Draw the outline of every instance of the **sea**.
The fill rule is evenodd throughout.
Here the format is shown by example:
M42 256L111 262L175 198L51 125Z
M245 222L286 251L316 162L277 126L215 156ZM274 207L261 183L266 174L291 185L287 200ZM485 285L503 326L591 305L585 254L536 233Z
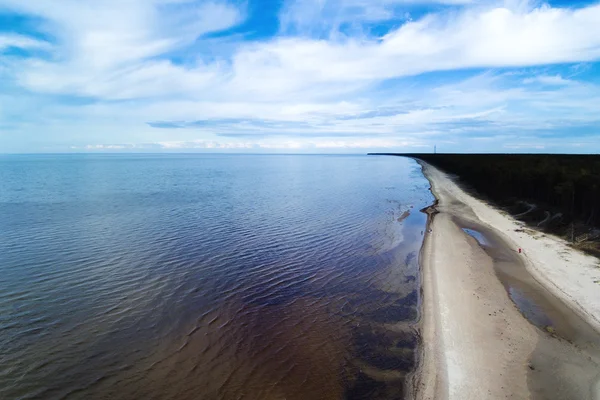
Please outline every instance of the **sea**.
M420 293L419 254L427 217L421 210L434 200L419 165L409 158L357 155L91 154L0 155L0 399L262 399L402 399L406 394L408 380L418 358L418 330Z

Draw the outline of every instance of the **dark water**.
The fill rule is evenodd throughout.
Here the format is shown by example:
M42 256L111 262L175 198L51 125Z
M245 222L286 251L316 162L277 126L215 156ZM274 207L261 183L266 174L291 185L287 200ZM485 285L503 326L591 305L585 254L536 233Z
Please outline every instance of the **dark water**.
M418 254L426 217L418 211L433 200L418 165L411 160L393 157L338 156L108 155L43 155L35 156L0 156L0 399L322 399L401 398L404 376L414 366L415 322L418 317Z

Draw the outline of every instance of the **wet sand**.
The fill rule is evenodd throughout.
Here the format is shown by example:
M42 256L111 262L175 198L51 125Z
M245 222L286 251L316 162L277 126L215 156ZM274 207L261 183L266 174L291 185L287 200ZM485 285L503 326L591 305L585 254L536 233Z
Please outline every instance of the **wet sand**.
M563 246L556 240L556 246L544 246L551 237L542 242L526 241L525 253L519 254L516 240L506 226L511 219L464 192L448 176L422 162L424 172L439 203L430 209L430 224L422 250L423 309L422 332L423 353L413 381L413 390L417 399L489 399L512 398L553 399L600 399L600 336L598 332L596 306L600 301L600 290L593 293L585 280L590 272L579 264L592 261ZM572 271L569 282L551 283L552 273L547 274L546 279L539 279L534 271L557 268L556 263L569 255L573 261L571 267L584 269ZM563 257L552 261L551 251L560 251ZM501 217L509 221L502 224L495 221ZM580 279L582 289L574 293ZM544 247L534 249L532 242ZM581 297L580 301L569 301L575 297Z

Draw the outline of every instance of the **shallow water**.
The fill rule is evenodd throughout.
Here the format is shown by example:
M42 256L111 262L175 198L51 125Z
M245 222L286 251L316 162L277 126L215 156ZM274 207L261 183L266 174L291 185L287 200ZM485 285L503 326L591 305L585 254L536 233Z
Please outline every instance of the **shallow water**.
M465 228L462 230L470 236L477 240L478 243L483 246L489 245L489 244L484 235L477 231L473 229Z
M31 155L27 156L0 156L0 359L0 399L51 398L272 399L401 398L404 375L414 366L415 322L418 317L418 254L426 217L417 211L432 202L429 186L414 160L392 157L340 156L150 155Z

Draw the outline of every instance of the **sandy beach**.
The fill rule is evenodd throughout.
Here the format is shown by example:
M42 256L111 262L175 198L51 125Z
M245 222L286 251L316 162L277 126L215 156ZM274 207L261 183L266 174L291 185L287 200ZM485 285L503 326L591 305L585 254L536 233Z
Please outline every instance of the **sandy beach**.
M422 339L423 353L413 385L416 399L600 399L600 264L598 259L587 256L571 248L562 240L529 229L509 216L465 192L444 173L425 163L420 163L438 201L427 232L421 254L423 287Z

